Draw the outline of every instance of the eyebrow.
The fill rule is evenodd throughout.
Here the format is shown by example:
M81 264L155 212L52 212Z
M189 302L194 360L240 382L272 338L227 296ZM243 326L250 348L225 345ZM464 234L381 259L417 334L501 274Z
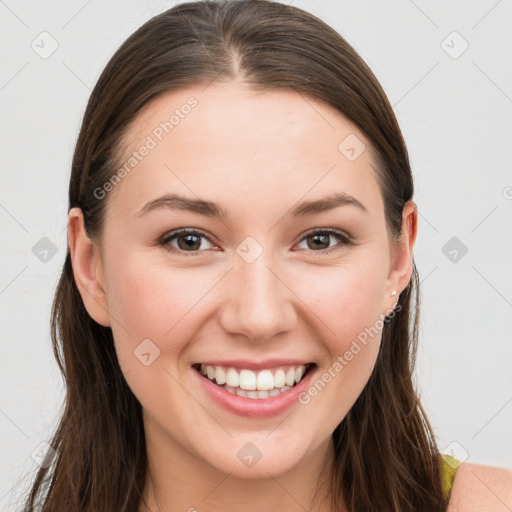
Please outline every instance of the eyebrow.
M219 205L213 202L200 199L194 199L176 194L166 194L147 203L135 214L139 217L159 208L177 209L195 213L210 217L221 219L225 219L229 216L227 211ZM319 213L343 206L352 205L365 212L368 212L364 205L354 197L345 193L336 193L319 199L303 202L294 207L290 212L291 215L297 217L315 214Z

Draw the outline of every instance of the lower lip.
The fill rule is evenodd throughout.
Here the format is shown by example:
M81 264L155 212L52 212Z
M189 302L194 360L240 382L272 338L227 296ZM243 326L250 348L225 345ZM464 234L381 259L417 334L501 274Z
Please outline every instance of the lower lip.
M202 386L212 399L225 409L235 414L247 417L258 418L268 418L282 413L292 406L293 404L298 403L298 397L308 386L316 369L312 368L302 380L292 388L275 396L264 399L253 399L239 396L231 393L202 376L197 370L192 369L199 379Z

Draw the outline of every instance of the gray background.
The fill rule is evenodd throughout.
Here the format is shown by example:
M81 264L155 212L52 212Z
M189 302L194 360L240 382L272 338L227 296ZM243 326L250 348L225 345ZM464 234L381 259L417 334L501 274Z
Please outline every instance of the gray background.
M415 257L422 283L421 337L417 371L418 387L443 451L473 462L512 467L512 264L512 177L511 170L512 94L512 1L320 1L292 0L292 4L305 9L329 23L349 41L373 69L393 104L410 152L416 184L415 200L421 213ZM14 510L15 499L27 485L25 476L35 470L41 443L50 439L64 396L61 378L51 351L49 321L52 296L66 253L67 190L72 152L86 101L104 65L125 38L150 17L175 4L162 1L9 1L0 3L1 46L0 91L1 182L0 199L1 242L0 313L2 340L0 425L1 429L0 510Z

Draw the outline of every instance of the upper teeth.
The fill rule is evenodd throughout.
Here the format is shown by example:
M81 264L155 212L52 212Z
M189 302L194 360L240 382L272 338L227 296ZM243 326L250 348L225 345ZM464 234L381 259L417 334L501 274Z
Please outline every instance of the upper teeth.
M215 380L218 385L226 385L234 388L238 387L244 390L259 390L264 391L287 386L291 387L300 381L306 370L306 365L281 367L273 370L267 369L261 370L256 373L254 371L247 369L238 370L233 367L225 367L201 364L201 373L206 376L210 380Z

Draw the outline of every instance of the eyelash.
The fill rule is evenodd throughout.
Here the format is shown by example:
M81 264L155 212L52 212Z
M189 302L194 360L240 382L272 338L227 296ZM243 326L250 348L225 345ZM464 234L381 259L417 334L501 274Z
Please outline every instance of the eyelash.
M351 237L340 231L332 228L324 228L322 229L317 229L307 232L299 242L299 243L308 238L314 235L321 234L328 234L338 239L341 243L330 248L317 251L309 249L305 249L310 253L313 253L321 255L326 254L330 254L342 249L344 247L351 247L354 243ZM215 245L204 232L195 228L185 228L173 231L165 235L159 240L158 244L171 252L184 254L186 256L195 256L200 254L203 250L191 251L185 251L174 247L168 244L170 241L182 235L199 235L205 238L211 243Z

